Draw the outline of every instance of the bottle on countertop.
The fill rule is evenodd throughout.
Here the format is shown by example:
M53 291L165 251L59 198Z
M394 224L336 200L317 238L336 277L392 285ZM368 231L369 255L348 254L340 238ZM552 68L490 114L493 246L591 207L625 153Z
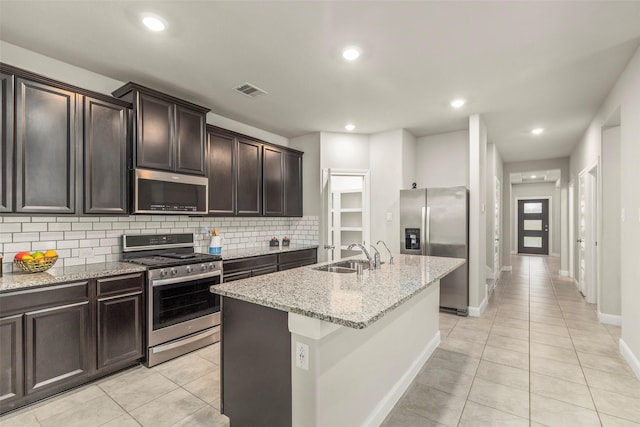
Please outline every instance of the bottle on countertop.
M220 228L211 228L210 231L210 238L209 253L211 254L220 255L222 252L222 238L220 235Z

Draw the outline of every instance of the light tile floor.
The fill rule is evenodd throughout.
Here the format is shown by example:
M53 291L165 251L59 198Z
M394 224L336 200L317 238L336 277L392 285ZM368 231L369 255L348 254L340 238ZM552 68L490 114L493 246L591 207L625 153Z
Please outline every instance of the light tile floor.
M447 426L640 426L640 383L617 351L620 328L599 324L594 306L584 303L573 282L557 275L559 266L557 257L513 257L512 273L503 273L486 311L480 318L464 318L444 314L440 316L442 343L384 423L384 427ZM139 366L10 414L0 417L0 427L93 426L125 427L134 426L192 426L221 427L229 425L229 420L219 413L219 343L149 369Z
M215 344L151 368L138 366L36 404L0 417L0 427L69 427L76 426L89 427L94 426L117 427L150 426L229 427L229 419L220 413L219 406L220 393L219 344Z
M618 346L620 327L599 324L594 306L586 303L571 280L558 275L559 259L554 257L514 256L512 260L513 272L502 274L485 313L479 318L465 318L441 314L440 319L442 342L384 423L384 427L439 426L606 426L640 426L640 383L619 353Z

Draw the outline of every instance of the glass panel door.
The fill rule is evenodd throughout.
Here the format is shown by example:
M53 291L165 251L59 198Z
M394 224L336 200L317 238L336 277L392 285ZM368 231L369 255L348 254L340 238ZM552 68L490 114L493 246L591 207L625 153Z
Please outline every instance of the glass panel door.
M548 255L549 216L548 209L549 199L537 199L533 200L518 200L518 253L529 254L539 254Z

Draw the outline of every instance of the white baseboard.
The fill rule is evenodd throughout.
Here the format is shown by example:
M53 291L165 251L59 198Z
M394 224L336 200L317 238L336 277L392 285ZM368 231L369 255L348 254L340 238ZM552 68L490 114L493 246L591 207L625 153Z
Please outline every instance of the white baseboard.
M640 361L623 340L622 337L619 342L619 348L621 353L631 368L634 372L637 378L640 380Z
M365 426L378 426L382 424L385 419L405 392L409 387L426 362L431 356L441 342L441 335L439 329L430 341L425 348L393 386L373 410L362 425Z
M565 277L569 277L569 273L568 270L559 270L559 275Z
M517 253L517 251L512 250L511 253L512 255L516 255Z
M559 257L560 257L560 253L550 253L550 256Z
M600 323L618 326L622 326L622 319L621 315L616 315L601 313L599 310L597 313Z
M468 315L472 317L479 317L483 314L486 309L488 302L487 289L485 289L485 296L484 298L478 307L470 306L468 308ZM485 285L485 288L488 288L488 285Z
M507 272L511 272L512 270L512 266L503 266L502 269L502 271Z

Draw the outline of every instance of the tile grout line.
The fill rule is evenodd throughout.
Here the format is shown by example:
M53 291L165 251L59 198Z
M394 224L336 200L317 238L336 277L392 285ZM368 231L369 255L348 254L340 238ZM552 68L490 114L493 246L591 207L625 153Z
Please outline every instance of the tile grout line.
M595 412L598 418L600 425L603 426L603 423L594 398L588 381L581 362L574 344L572 335L569 331L568 325L566 326L568 334L573 346L573 350L576 355L580 369L585 379L585 382L594 407ZM551 280L552 288L557 301L558 299L558 295L556 291L556 287L549 270L546 259L544 259L543 262L547 274ZM561 313L566 325L566 319L564 315L564 311L562 307L558 304L560 308Z

